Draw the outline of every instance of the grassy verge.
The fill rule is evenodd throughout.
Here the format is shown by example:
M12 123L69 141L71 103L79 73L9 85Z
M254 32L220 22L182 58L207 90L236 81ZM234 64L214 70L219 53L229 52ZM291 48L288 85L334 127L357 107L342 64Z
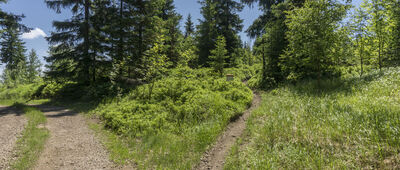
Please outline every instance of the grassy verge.
M18 159L11 164L12 169L23 170L31 168L35 163L44 147L45 141L49 137L49 133L47 129L39 128L38 126L46 122L46 118L42 112L35 108L20 104L16 104L17 108L23 110L25 114L25 117L29 120L22 134L22 137L18 139L17 144L17 151Z
M325 81L320 84L316 82L304 82L295 86L289 85L270 91L262 96L262 104L252 115L247 124L246 136L244 141L239 141L232 150L224 169L396 169L400 168L400 69L391 69L381 73L373 73L362 78L352 78L343 80Z
M129 148L126 143L128 143L121 140L123 140L123 139L114 133L107 129L105 129L103 124L99 123L94 123L88 122L89 126L92 130L96 132L96 133L100 138L102 142L110 153L110 159L115 163L119 165L123 165L128 164L129 161L132 156Z

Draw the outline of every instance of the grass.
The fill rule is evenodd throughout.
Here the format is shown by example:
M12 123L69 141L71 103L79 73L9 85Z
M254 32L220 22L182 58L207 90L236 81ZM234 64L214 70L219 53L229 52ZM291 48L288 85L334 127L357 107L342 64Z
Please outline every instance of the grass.
M103 124L96 123L92 123L88 122L90 129L91 129L96 132L97 136L99 136L104 145L110 153L110 158L113 162L118 164L119 165L123 165L128 164L131 157L131 153L129 147L125 144L128 142L124 142L122 141L123 139L111 131L105 128Z
M11 163L12 169L21 170L30 169L35 163L44 147L45 142L49 135L49 131L46 129L37 127L40 125L46 123L46 118L42 112L35 108L21 104L15 104L16 108L23 110L28 121L27 125L22 133L22 137L17 140L17 148L16 146L18 158L15 162Z
M400 69L391 68L382 73L376 72L360 78L352 78L322 81L320 85L314 81L309 81L293 85L288 85L263 93L261 106L253 112L247 124L245 135L233 148L224 169L396 169L400 168Z

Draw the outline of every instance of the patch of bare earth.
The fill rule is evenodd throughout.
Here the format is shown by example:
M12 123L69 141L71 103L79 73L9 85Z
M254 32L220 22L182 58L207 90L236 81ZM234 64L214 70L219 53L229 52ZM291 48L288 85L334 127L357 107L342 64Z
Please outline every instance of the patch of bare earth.
M223 134L218 138L216 143L204 154L199 165L197 165L195 169L204 170L213 169L211 170L218 169L223 169L226 157L227 157L231 148L235 143L237 139L242 135L246 127L246 122L249 117L254 109L258 107L261 101L260 95L255 91L251 107L246 110L243 115L233 122L229 124Z
M27 122L27 120L23 115L22 117L22 112L17 110L16 108L10 107L1 107L0 105L0 169L10 169L9 164L10 166L10 162L14 161L17 157L15 150L16 142L17 140L21 135Z
M46 143L43 151L34 169L39 170L51 170L55 169L60 170L75 170L82 169L80 170L116 169L120 169L109 160L108 152L97 138L95 134L87 125L86 118L76 112L57 107L41 106L36 106L44 113L47 118L47 122L45 126L50 132L50 137Z

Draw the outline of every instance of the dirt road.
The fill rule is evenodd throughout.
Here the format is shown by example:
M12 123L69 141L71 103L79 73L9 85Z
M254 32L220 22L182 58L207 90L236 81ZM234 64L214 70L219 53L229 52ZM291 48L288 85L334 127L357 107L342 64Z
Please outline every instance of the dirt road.
M207 151L203 156L199 165L195 169L204 170L213 169L211 170L218 169L223 169L226 157L227 157L232 146L234 145L237 138L241 136L246 127L246 121L249 117L252 111L257 108L261 101L260 95L255 91L251 107L246 110L242 116L235 121L230 123L227 127L226 131L219 137L217 141L212 148Z
M27 122L27 119L21 114L23 113L19 111L16 109L17 108L0 106L0 169L9 169L10 162L14 160L16 157L15 148L18 137L20 137L23 130Z
M108 154L106 150L97 138L94 133L87 125L85 117L73 111L58 107L42 106L36 106L44 113L47 118L47 122L45 126L50 132L50 137L46 143L43 151L34 169L39 170L51 170L55 169L60 170L77 170L118 169L109 159Z

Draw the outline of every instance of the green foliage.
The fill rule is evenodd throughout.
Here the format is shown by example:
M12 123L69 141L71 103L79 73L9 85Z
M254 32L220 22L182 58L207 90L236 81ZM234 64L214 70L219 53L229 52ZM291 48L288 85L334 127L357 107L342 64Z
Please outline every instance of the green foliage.
M288 12L286 23L288 27L287 38L289 42L289 45L283 58L284 62L282 65L283 70L288 73L288 79L298 80L307 77L311 77L321 79L323 75L332 75L334 71L334 67L336 63L341 56L336 56L334 52L340 50L335 46L335 42L339 39L339 34L337 30L339 27L339 23L346 15L347 10L349 6L336 1L321 0L315 1L307 0L304 5L304 6Z
M226 64L226 59L228 58L227 54L228 52L226 48L226 41L224 37L223 36L219 36L217 39L215 48L212 50L211 51L209 58L211 59L211 63L210 64L214 69L217 72L222 76L223 75L223 71Z
M198 44L199 54L199 65L204 66L209 66L209 56L212 55L211 51L216 45L217 41L217 37L220 35L224 37L226 41L226 47L228 56L230 57L234 50L241 46L241 42L237 34L242 30L243 25L238 13L242 11L243 5L233 0L224 0L220 1L210 0L203 0L198 2L202 5L201 12L203 16L203 20L200 20L200 23L197 28L198 32L197 40ZM227 63L232 63L235 61L230 58L227 58Z
M38 84L31 84L19 85L15 87L11 88L8 88L4 86L0 86L0 103L5 104L11 104L15 102L19 102L23 103L28 100L32 99L35 93L40 87L42 84L40 83Z
M193 37L189 36L185 38L185 39L181 41L180 48L180 52L179 56L178 65L177 67L183 67L188 66L192 68L196 68L198 63L198 58L197 54L198 50L197 48L194 40Z
M124 97L101 105L92 112L101 116L104 121L105 126L122 135L136 141L131 147L133 152L131 157L141 168L157 167L179 169L190 169L198 160L208 145L212 143L230 120L240 114L251 103L252 97L252 93L244 84L239 81L228 82L224 79L219 79L208 69L193 70L187 67L177 69L170 71L169 76L155 82L154 85L149 84L140 86ZM149 98L146 91L150 86L154 86L151 98ZM147 152L150 150L154 152Z
M185 38L192 37L195 32L194 23L192 22L192 18L190 14L187 17L187 19L185 23L185 36L184 36Z
M36 81L40 78L41 66L40 60L39 60L35 50L32 49L29 54L28 56L27 65L27 78L28 83L32 83Z
M310 81L299 83L295 85L286 85L263 94L261 106L253 112L247 123L248 127L245 133L245 138L235 146L225 165L225 169L340 169L346 168L357 169L397 169L400 162L398 155L400 148L400 136L399 132L400 122L400 108L398 104L400 100L400 69L396 68L386 69L381 74L377 71L364 75L360 80L359 75L345 79L337 79L321 81L319 86L317 81Z

